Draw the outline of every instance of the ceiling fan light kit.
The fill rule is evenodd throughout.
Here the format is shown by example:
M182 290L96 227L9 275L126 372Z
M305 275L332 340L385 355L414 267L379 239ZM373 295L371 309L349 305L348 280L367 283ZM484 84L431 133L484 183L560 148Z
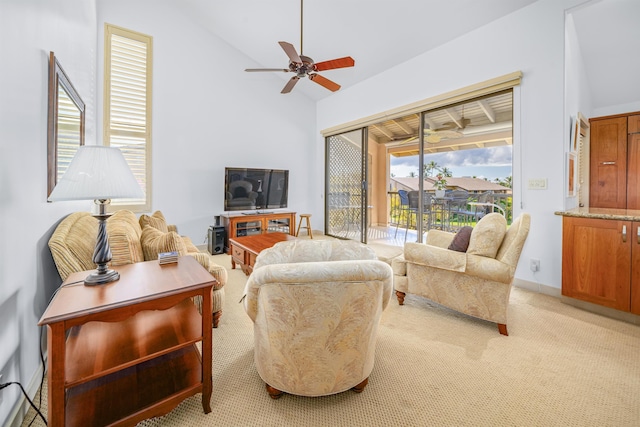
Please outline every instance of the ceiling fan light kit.
M303 0L301 0L301 27L300 54L298 54L294 46L290 43L283 41L278 42L289 58L289 63L288 68L270 68L244 69L248 72L293 72L295 74L285 85L281 92L283 94L291 92L298 80L305 77L329 90L334 92L340 89L340 85L318 74L318 71L324 71L341 68L353 67L355 63L354 59L349 56L315 63L311 58L302 54L303 38Z

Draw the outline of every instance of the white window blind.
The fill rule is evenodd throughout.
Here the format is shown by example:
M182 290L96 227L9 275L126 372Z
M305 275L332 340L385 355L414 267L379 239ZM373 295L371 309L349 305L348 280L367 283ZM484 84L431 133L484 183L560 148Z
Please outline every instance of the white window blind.
M112 204L121 208L126 207L134 211L149 211L151 204L150 198L151 190L150 186L151 132L151 67L152 37L108 24L105 24L105 73L104 144L120 148L132 171L145 194L145 199L112 200Z

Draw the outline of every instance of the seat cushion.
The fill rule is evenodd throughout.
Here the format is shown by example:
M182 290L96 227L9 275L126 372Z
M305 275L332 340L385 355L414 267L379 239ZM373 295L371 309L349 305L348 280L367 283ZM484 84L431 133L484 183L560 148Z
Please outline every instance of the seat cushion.
M147 226L150 226L159 230L164 233L169 231L166 220L161 211L155 211L151 216L144 214L141 215L139 219L139 223L142 230Z
M482 218L473 229L471 233L467 254L476 255L492 258L495 258L506 233L507 223L505 217L498 213L490 213Z
M141 242L145 261L154 260L158 258L158 253L176 251L180 257L187 254L187 250L183 240L180 235L173 231L165 233L149 225L142 230Z

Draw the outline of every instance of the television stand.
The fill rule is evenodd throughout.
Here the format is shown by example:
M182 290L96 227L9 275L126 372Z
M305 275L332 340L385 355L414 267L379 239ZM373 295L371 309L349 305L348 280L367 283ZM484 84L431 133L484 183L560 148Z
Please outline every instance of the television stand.
M287 211L283 212L258 212L226 213L221 215L223 224L225 228L225 235L224 250L228 255L230 251L229 239L240 237L263 234L274 232L282 232L295 236L296 213Z

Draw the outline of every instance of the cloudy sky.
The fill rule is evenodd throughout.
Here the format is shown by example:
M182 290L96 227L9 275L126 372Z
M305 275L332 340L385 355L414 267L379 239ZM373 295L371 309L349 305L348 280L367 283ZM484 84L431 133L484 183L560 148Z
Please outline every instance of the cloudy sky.
M425 164L433 160L441 167L446 167L451 170L454 177L473 176L480 178L486 178L490 180L497 178L502 178L512 175L512 146L500 146L498 147L473 149L425 155ZM396 157L391 156L391 173L397 177L407 177L412 172L418 173L418 156Z

